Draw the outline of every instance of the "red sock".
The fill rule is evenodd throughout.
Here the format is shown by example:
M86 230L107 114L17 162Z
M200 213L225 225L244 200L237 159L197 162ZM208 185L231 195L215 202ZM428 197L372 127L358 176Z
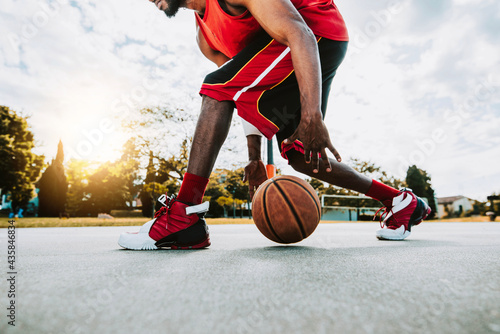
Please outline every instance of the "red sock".
M200 204L202 203L203 196L209 181L209 179L192 174L186 172L179 192L177 198L180 201L185 203Z
M387 201L390 201L399 194L399 190L397 190L393 188L375 180L372 180L372 183L366 195L375 199L382 202L382 203L386 204Z

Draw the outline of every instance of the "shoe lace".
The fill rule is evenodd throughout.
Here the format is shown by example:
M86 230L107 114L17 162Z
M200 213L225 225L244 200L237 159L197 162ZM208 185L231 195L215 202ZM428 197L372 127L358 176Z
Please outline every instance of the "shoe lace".
M159 210L155 213L154 218L157 218L165 214L167 214L172 206L172 205L176 200L176 195L174 194L170 196L167 196L166 194L161 196L159 200L163 205Z
M377 210L374 216L373 220L375 220L379 214L380 210L384 210L381 215L380 213L379 220L379 221L381 228L384 228L384 226L390 226L394 224L395 221L396 225L398 223L392 211L392 206L390 209L386 206L384 206ZM391 217L389 219L386 223L384 223L384 219L386 218L389 213L392 213Z

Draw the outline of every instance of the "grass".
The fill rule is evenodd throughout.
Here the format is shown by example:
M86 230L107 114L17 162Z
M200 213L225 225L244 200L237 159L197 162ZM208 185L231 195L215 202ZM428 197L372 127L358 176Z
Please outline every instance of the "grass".
M109 219L87 218L71 218L67 219L53 218L41 218L36 217L32 218L22 218L16 220L15 226L19 228L38 227L77 227L100 226L141 226L150 219L147 218L119 218ZM210 225L229 224L253 224L253 220L246 218L238 218L234 219L230 218L208 218L206 222ZM429 222L489 222L489 217L466 217L464 218L458 218L435 220ZM5 228L9 226L9 219L5 218L0 218L0 228ZM321 223L349 223L344 221L324 221Z
M432 220L432 222L490 222L489 217L485 216L480 216L476 217L469 217L453 218L449 218L436 220ZM499 220L497 219L496 221L498 222Z
M44 218L32 217L17 219L14 225L19 228L38 227L77 227L100 226L140 226L147 222L150 218L124 218L100 219L91 217L62 219L58 218ZM246 218L238 218L234 219L230 218L215 218L213 219L207 219L207 223L211 225L220 224L252 224L253 220ZM0 218L0 228L5 228L9 226L9 219L5 218Z

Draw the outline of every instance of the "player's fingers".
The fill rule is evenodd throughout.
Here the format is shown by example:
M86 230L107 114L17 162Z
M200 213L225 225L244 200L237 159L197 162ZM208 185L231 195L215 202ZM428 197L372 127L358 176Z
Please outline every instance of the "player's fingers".
M253 198L259 187L258 185L254 185L250 188L252 188L252 194L251 198L253 201Z
M337 161L340 162L342 161L342 159L339 153L331 143L330 141L328 148L329 148L329 149L334 155Z
M249 181L250 167L250 165L248 165L244 168L244 172L243 181L244 183L248 181Z
M318 173L319 171L319 163L318 152L316 151L312 151L312 161L313 173Z
M295 131L292 135L284 140L283 143L287 145L293 144L298 138L298 131Z
M332 168L330 162L326 153L326 149L324 147L321 152L321 157L325 166L327 172L331 172Z
M311 161L311 151L307 149L305 149L304 155L305 161L306 163L310 163Z

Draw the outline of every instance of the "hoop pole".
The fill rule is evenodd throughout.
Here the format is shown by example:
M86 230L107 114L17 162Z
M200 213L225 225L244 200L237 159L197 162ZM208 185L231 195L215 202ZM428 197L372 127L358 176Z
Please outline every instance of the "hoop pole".
M267 161L266 170L268 178L272 178L272 177L276 176L276 168L274 164L273 151L273 143L271 138L267 142Z

